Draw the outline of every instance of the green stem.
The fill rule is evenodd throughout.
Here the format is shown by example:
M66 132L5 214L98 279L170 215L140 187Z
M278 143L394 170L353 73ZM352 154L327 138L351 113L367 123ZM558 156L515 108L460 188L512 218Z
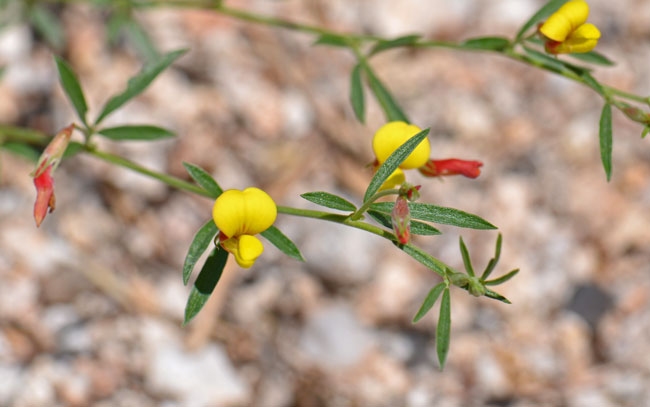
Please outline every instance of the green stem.
M148 169L124 158L110 153L99 151L88 146L84 151L107 162L130 169L136 172L158 180L172 187L207 197L211 197L210 193L202 188L178 178L151 170Z
M387 189L389 190L379 191L374 195L352 214L349 216L351 221L356 221L360 219L370 206L373 203L378 199L385 196L394 195L399 194L399 189Z

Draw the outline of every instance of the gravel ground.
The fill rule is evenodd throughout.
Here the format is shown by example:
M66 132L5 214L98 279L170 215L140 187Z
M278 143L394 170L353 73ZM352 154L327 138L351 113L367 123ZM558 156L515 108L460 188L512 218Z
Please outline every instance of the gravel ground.
M182 285L181 266L194 232L210 217L211 201L174 190L88 156L77 156L63 163L56 173L57 210L37 230L31 215L34 196L30 162L0 151L0 406L194 407L491 406L637 407L650 405L650 210L650 146L639 138L642 128L614 112L614 169L611 182L606 183L598 148L598 121L603 102L592 91L559 77L493 55L434 49L389 51L373 59L373 65L417 125L430 128L433 156L478 159L486 163L479 179L447 178L442 182L409 175L423 186L423 201L476 213L498 226L504 237L502 260L497 273L521 267L520 274L499 289L514 303L510 306L452 289L452 342L446 369L440 373L435 356L435 319L429 316L415 325L409 321L438 277L381 239L336 225L280 215L276 224L298 244L308 262L294 262L270 246L250 271L227 265L229 284L220 285L200 315L185 328L180 325L189 288ZM268 191L278 204L312 208L297 195L322 189L359 201L370 178L371 135L384 121L378 105L370 101L366 126L356 122L348 102L348 76L355 59L344 50L312 46L313 36L241 22L206 11L160 9L136 14L161 51L187 47L191 50L140 96L108 119L105 124L146 123L174 129L179 138L151 143L116 143L97 139L99 146L151 168L189 179L180 163L191 162L210 171L225 189L258 186ZM392 36L418 32L429 38L457 40L480 35L511 35L542 3L530 0L403 2L329 0L308 2L233 1L233 6L343 30ZM7 67L0 84L0 123L25 126L52 134L76 119L59 85L49 47L24 23L15 21L0 29L0 64ZM108 46L104 14L82 4L52 8L64 24L67 41L63 54L81 77L92 117L143 63L136 50L125 37ZM607 84L641 94L650 94L650 3L639 0L614 1L592 0L590 20L604 33L598 50L618 63L614 68L595 68L594 75ZM414 238L418 245L457 268L463 265L456 245L461 232L479 266L488 262L498 232L465 230L442 226L443 236Z

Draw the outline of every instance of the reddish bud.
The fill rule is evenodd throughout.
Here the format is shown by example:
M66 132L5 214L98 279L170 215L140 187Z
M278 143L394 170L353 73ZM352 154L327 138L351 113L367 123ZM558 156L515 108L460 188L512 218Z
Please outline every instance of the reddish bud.
M425 165L419 168L420 173L429 177L453 175L462 175L469 178L477 178L480 174L480 167L484 164L479 161L472 161L456 159L435 160L429 159Z
M37 195L34 207L34 218L38 228L48 213L54 211L55 207L54 182L52 174L58 165L62 156L66 149L73 131L75 125L71 125L57 134L48 145L39 159L36 169L31 175L34 179L34 184L37 191Z
M410 240L410 210L408 206L408 201L404 197L400 196L397 199L391 214L393 229L396 236L401 244L407 244Z
M405 197L408 201L412 202L417 200L420 196L419 192L421 185L414 186L408 183L404 183L400 186L399 193L399 197Z

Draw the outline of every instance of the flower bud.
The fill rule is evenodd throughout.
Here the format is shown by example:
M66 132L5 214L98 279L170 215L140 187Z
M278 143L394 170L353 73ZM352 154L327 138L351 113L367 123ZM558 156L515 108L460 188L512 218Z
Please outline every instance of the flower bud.
M413 186L407 183L401 185L399 192L399 196L404 197L410 202L416 201L420 196L419 191L422 185Z
M396 236L401 244L407 244L410 240L410 210L408 206L408 202L401 194L397 199L391 214L393 229Z
M34 183L37 193L33 214L38 228L48 213L55 210L54 180L52 174L58 165L69 143L72 133L74 129L74 125L70 125L62 130L53 138L45 149L38 161L36 168L31 174L34 179Z

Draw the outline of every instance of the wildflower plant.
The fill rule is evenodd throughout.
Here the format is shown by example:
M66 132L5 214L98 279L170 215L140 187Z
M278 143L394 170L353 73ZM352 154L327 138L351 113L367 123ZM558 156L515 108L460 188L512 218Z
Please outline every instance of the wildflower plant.
M293 216L337 223L344 227L356 228L385 239L438 275L440 280L429 292L413 319L417 324L440 298L441 303L436 331L436 344L440 367L444 366L450 346L452 286L478 297L485 297L510 304L509 300L491 288L506 282L517 274L517 269L490 280L500 257L503 238L498 234L494 255L480 275L475 273L468 250L461 237L459 250L465 269L462 273L414 244L411 235L435 236L441 233L433 224L492 231L497 227L481 217L456 209L420 201L420 189L436 188L431 184L412 186L403 170L416 169L428 177L460 175L470 178L478 177L483 163L469 158L431 158L436 135L411 122L399 103L372 68L372 57L397 48L441 48L501 55L581 84L593 90L604 102L598 132L602 164L608 181L612 173L612 106L643 127L643 137L650 131L649 98L635 95L601 83L591 75L591 64L610 66L614 62L593 50L600 36L598 28L586 22L589 9L585 1L549 1L529 19L512 38L493 36L469 39L458 42L427 40L418 35L384 38L372 35L348 34L228 7L219 1L188 0L175 5L188 8L204 8L239 20L312 34L315 45L336 47L351 52L357 60L350 73L350 99L352 112L361 123L365 122L367 91L375 98L384 113L387 123L379 129L368 129L375 156L374 175L356 204L326 191L307 192L300 196L325 210L301 209L276 204L277 198L253 186L243 190L224 190L204 169L189 163L183 164L193 182L151 170L124 158L98 149L93 141L96 136L116 141L155 140L176 136L170 130L146 124L105 127L103 121L145 89L153 80L187 51L181 50L165 53L148 49L145 67L127 83L123 90L109 98L94 119L89 118L84 92L73 69L59 55L54 58L61 85L79 119L52 138L34 130L0 125L0 143L6 150L32 157L35 149L44 149L32 175L37 192L34 214L37 226L54 206L52 174L61 161L73 154L84 154L153 178L169 186L213 200L213 212L205 214L205 222L189 245L182 272L183 283L188 284L200 258L208 250L210 254L200 268L186 305L184 323L190 322L199 312L219 282L225 266L232 256L240 268L257 267L256 260L263 255L264 245L258 235L296 261L305 261L298 247L274 225L277 216ZM165 1L124 0L120 2L94 2L95 6L105 9L119 29L135 30L131 11L167 5ZM65 41L54 27L56 21L38 1L31 1L28 13L45 36L60 47ZM151 41L141 39L142 49L152 48ZM393 201L377 201L383 197L392 197Z

